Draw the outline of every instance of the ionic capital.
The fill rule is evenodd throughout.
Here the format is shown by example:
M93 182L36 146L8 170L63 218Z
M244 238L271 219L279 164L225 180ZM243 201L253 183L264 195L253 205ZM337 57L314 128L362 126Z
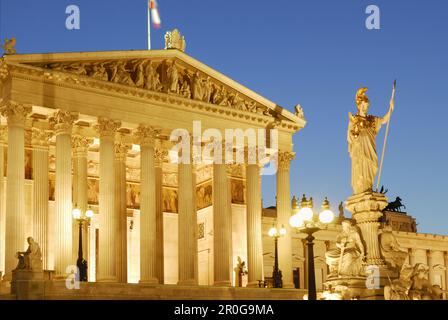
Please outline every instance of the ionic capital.
M118 161L122 162L126 161L127 155L127 154L131 148L131 145L121 142L116 142L115 145L115 157L116 161Z
M43 149L47 149L49 145L49 142L52 136L52 132L48 130L41 129L33 127L31 131L31 144L34 148L39 149L37 148Z
M74 157L87 157L88 149L93 142L93 139L80 135L74 135L72 138L72 143L73 153Z
M135 133L135 136L139 144L144 147L145 146L154 146L155 140L159 135L160 134L160 130L155 128L151 126L141 125L140 124Z
M286 151L279 151L277 155L278 157L278 169L283 170L288 170L289 172L290 166L290 162L295 159L295 154L294 152Z
M121 127L121 121L109 119L110 118L99 117L98 120L98 124L97 122L96 128L99 133L101 138L114 138L115 136L116 131Z
M74 121L78 119L78 115L79 114L68 111L62 110L57 110L50 119L50 123L51 123L54 129L55 133L56 136L64 134L65 135L71 135L73 125Z
M0 106L0 111L3 116L7 118L8 126L17 126L24 127L26 118L28 114L30 114L32 110L32 106L30 105L17 103L12 101L8 101L6 102L2 102Z
M431 249L427 250L426 251L427 258L432 259L434 255L434 250L429 250Z

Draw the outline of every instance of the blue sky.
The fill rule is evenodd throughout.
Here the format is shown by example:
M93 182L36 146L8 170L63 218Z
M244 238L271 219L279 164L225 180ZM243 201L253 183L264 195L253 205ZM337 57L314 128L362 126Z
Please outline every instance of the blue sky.
M383 116L387 111L393 79L397 78L396 110L393 114L381 183L389 189L389 198L401 197L411 215L417 218L419 232L448 234L448 209L445 201L448 197L448 175L446 167L448 132L446 123L448 116L448 2L444 0L369 0L315 0L311 1L275 0L229 0L225 1L207 0L158 0L163 23L160 30L152 30L152 45L154 49L164 48L164 31L178 27L187 39L187 53L291 111L298 102L303 106L309 124L294 137L296 159L292 164L291 184L292 193L312 195L317 205L328 195L336 212L338 203L350 195L350 159L347 152L346 133L348 111L355 112L354 96L358 87L367 86L371 104L371 114ZM17 48L20 53L146 49L146 0L67 0L0 0L0 38L15 36L18 40ZM65 28L65 8L71 4L79 5L81 12L81 30L70 31ZM372 3L381 9L381 30L367 30L365 26L365 8ZM263 182L263 195L265 207L275 202L275 177L264 177ZM384 127L377 140L379 154L381 150Z

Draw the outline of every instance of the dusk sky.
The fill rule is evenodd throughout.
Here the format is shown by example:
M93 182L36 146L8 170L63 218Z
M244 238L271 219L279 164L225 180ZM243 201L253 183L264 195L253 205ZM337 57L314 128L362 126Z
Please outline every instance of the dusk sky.
M351 166L346 139L348 112L356 113L355 94L359 87L366 86L371 103L370 113L381 117L387 112L394 78L398 82L395 111L392 117L381 183L387 188L390 201L400 195L409 213L417 219L419 232L427 233L448 234L447 184L448 96L448 1L444 0L349 0L287 0L229 0L225 1L209 0L158 0L163 27L158 30L152 29L152 49L164 49L164 32L177 26L187 41L186 53L199 60L292 112L298 102L303 106L308 125L294 137L294 149L297 154L291 168L291 193L299 196L304 193L315 198L315 209L319 209L324 196L328 197L336 214L339 202L351 195ZM141 50L147 48L147 0L0 0L0 40L16 36L18 53L28 53L122 50ZM66 7L71 4L79 6L81 13L81 30L66 30ZM366 7L372 3L380 8L380 30L369 30L365 27ZM275 176L263 178L263 197L265 207L275 204ZM377 151L380 156L385 126L377 138Z

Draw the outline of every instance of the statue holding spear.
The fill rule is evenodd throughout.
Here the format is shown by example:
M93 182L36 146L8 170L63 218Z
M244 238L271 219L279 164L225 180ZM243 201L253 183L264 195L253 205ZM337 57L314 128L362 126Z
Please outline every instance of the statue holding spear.
M378 117L368 114L370 102L366 94L367 88L361 88L357 91L356 100L358 111L356 115L349 114L349 123L347 136L349 153L352 160L352 188L355 195L365 192L372 191L374 182L378 169L378 156L376 150L376 137L382 125L387 123L385 139L381 160L381 168L382 166L391 116L394 109L394 99L396 87L396 80L394 83L392 95L389 106L389 110L384 117ZM379 177L378 184L381 182Z

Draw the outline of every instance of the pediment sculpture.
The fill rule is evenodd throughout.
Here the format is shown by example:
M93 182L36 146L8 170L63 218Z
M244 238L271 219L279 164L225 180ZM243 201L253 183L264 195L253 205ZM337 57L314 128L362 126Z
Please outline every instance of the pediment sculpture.
M270 109L244 96L240 93L205 74L196 69L185 67L175 60L131 59L129 60L115 60L84 62L42 63L35 65L43 68L111 83L167 94L211 104L230 108L234 110L244 111L261 115L272 116ZM52 78L61 77L56 74Z

